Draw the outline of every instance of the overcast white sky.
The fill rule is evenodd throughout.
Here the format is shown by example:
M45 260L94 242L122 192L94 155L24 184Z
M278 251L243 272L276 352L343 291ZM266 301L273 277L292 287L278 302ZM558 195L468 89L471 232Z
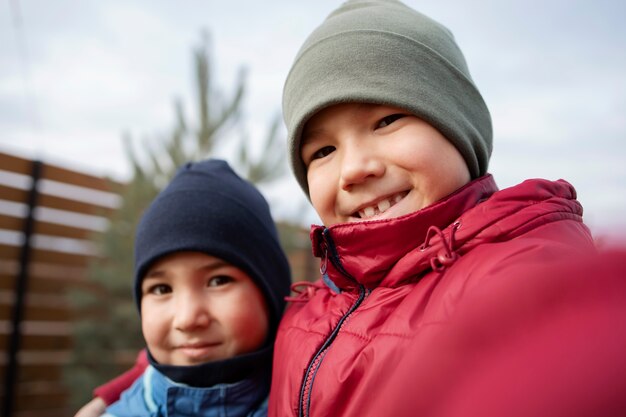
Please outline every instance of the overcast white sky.
M250 137L263 137L273 116L280 112L281 87L297 50L308 34L341 2L326 0L219 1L173 0L0 0L0 150L122 179L130 172L121 147L122 132L130 132L137 140L167 134L173 123L172 101L179 96L191 115L193 106L192 48L198 44L203 28L211 32L214 67L219 87L226 95L232 92L237 70L244 65L248 69L245 115ZM467 58L470 70L492 113L496 135L490 169L501 188L531 177L564 178L574 184L585 209L585 220L596 234L626 232L626 4L623 0L406 0L407 4L451 28ZM281 185L264 188L278 218L304 218L303 223L316 221L314 214L301 215L306 201L290 176Z

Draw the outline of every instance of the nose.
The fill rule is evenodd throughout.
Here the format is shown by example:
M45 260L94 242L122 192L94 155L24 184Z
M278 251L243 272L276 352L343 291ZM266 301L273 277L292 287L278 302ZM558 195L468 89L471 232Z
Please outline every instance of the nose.
M352 140L344 144L343 153L341 162L340 185L343 190L348 191L355 185L361 184L369 179L380 177L385 173L385 165L381 158L379 153L371 147L371 142L365 143L365 141Z
M211 321L211 315L206 301L196 293L186 293L178 295L175 305L176 310L174 313L174 326L177 330L184 331L189 331L200 328L207 327Z

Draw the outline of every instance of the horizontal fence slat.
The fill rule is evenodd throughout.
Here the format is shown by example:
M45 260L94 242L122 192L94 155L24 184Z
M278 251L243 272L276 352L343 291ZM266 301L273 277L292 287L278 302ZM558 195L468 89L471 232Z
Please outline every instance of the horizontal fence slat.
M120 183L104 178L91 175L49 164L44 164L44 168L42 178L68 184L101 191L115 193L119 192L122 186Z
M69 349L72 345L72 337L69 335L22 335L20 348L23 350L60 350ZM7 350L10 335L0 334L0 350Z
M40 322L56 322L85 320L98 321L107 320L108 316L106 310L101 308L82 309L82 310L77 309L39 306L31 306L26 309L24 320L28 321L30 320ZM0 320L10 320L12 312L10 305L0 305Z
M66 211L70 212L100 216L110 216L115 210L113 208L52 195L40 193L38 199L37 207L43 207ZM18 203L26 204L28 197L28 191L23 189L15 188L0 184L0 199Z
M38 364L36 365L20 365L18 376L18 382L38 380L48 381L53 380L60 380L63 375L63 367L57 364ZM0 365L0 374L4 374L6 369L5 365Z
M53 408L59 408L67 405L69 398L69 393L66 391L58 392L42 393L22 394L20 388L20 383L17 386L17 398L15 402L15 411L38 410L47 410Z
M7 260L14 260L19 259L21 249L20 247L8 245L0 243L0 259Z
M34 233L39 234L56 237L62 237L67 238L89 240L102 233L94 230L81 228L62 224L40 221L35 221L34 228ZM25 220L24 218L17 217L0 214L0 229L21 232L23 231Z
M0 199L19 203L23 203L25 204L28 198L28 191L22 189L10 187L4 184L0 184Z
M45 163L42 178L73 185L97 190L107 192L118 192L122 184L113 180L65 168L52 164ZM32 161L21 157L0 152L0 170L4 170L10 172L30 176L32 172Z
M13 417L62 417L73 416L78 410L75 408L63 407L65 408L48 408L44 410L33 410L17 411L13 413Z
M115 211L112 208L93 204L79 201L62 197L45 194L39 194L38 199L37 207L43 207L77 213L100 216L108 216Z
M35 248L32 248L31 256L31 260L33 263L38 262L54 264L58 264L76 266L87 266L90 260L95 257L87 255L53 251ZM15 260L19 259L21 248L16 246L8 245L0 243L0 260Z
M100 234L100 232L75 227L71 226L41 221L35 221L34 233L39 234L58 237L62 237L76 239L82 239L89 240Z
M0 291L14 290L15 286L15 282L16 278L15 276L2 273L1 275L0 273Z
M95 293L102 293L103 290L101 285L95 282L86 279L80 280L70 278L66 279L62 278L42 278L31 276L28 283L28 290L30 294L57 294L64 293L70 290L86 290ZM14 290L16 277L5 274L0 274L0 291L10 291Z
M44 250L34 249L31 255L33 262L43 262L55 264L59 264L79 266L86 266L94 256L67 253Z
M24 218L16 217L0 214L0 229L15 231L23 231L25 220Z
M11 172L26 175L30 175L32 171L32 161L27 159L22 158L17 156L4 153L0 151L0 169Z
M49 305L29 303L24 310L24 325L28 326L29 322L43 323L46 322L54 325L67 322L87 319L90 320L106 320L109 312L103 307L87 307L81 308L75 307L69 303L66 305ZM12 319L13 311L13 302L2 302L0 305L0 321L4 321L8 322Z
M36 279L45 279L65 281L75 281L80 284L87 281L88 268L84 266L59 265L43 263L31 263L29 270L29 276ZM0 273L3 276L9 276L14 277L18 275L19 265L15 260L7 260L0 257ZM1 254L2 249L0 249Z
M51 321L55 322L62 321L68 321L74 318L76 314L74 311L66 307L28 306L24 309L24 321L34 320L35 321ZM0 304L0 320L12 320L12 305L8 304Z

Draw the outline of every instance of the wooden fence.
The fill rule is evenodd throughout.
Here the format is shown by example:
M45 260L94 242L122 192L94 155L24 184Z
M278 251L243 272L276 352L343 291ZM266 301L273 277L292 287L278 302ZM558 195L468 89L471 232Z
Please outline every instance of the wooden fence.
M105 179L40 162L0 153L0 350L5 352L0 363L3 376L0 391L3 417L24 417L71 416L73 410L67 409L69 394L62 383L62 369L69 359L72 342L71 320L75 315L65 297L68 289L94 286L86 280L87 264L98 253L91 240L93 235L104 229L107 216L115 209L118 197L111 189L113 183Z
M69 291L75 289L98 291L98 285L87 280L87 265L99 255L92 238L106 229L107 219L119 204L119 197L111 188L121 186L102 178L38 161L34 161L0 152L0 352L5 353L0 359L0 417L52 417L71 416L76 410L69 407L70 394L63 383L63 370L70 360L72 345L72 321L81 313L72 308L66 297ZM283 233L288 232L293 245L288 253L294 276L298 279L312 279L318 274L316 264L310 253L307 230L291 225L279 225Z

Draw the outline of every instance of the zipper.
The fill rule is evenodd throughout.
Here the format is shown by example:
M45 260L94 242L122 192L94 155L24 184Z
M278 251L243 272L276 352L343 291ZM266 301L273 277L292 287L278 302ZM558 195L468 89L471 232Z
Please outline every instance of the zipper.
M313 357L306 370L301 389L299 403L299 417L309 417L311 398L311 393L316 374L328 350L348 318L360 305L367 295L367 291L365 287L357 282L342 266L335 246L330 236L329 229L325 228L323 232L323 237L326 248L325 249L326 258L330 257L331 262L343 275L358 285L359 291L359 295L357 299L350 308L343 316L319 350ZM327 262L327 259L322 261Z

